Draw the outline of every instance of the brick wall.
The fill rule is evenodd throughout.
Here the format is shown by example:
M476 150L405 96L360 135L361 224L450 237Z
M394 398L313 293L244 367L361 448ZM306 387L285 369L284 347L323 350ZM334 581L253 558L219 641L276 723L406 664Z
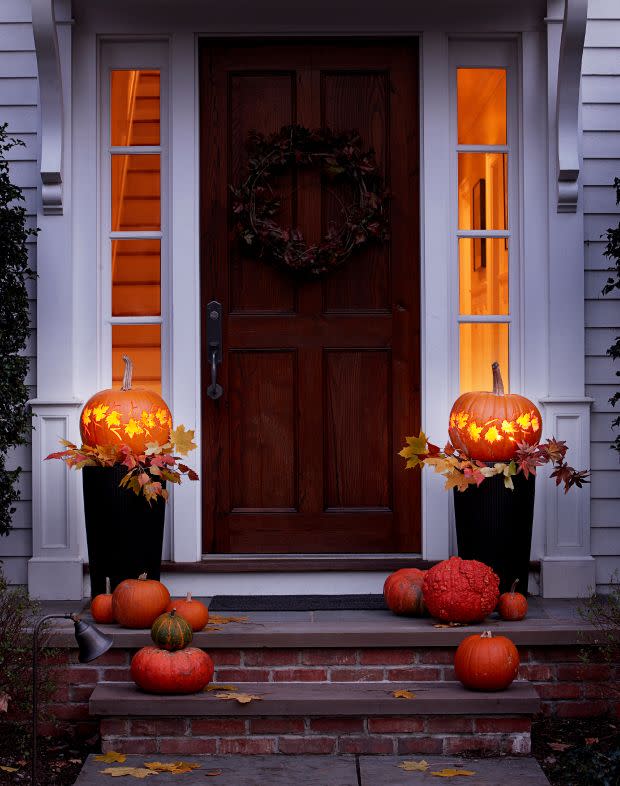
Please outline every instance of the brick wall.
M343 682L366 681L386 681L394 683L429 680L454 680L453 666L454 648L368 649L251 649L241 650L213 649L210 653L216 666L215 681L225 683L295 681ZM541 697L543 714L561 717L583 717L601 715L611 712L620 716L620 697L613 687L620 677L620 665L614 668L599 662L583 664L578 647L531 647L520 649L521 663L520 677L531 681ZM58 689L47 709L56 723L45 722L40 730L46 734L71 730L88 737L97 730L98 722L88 714L88 698L99 681L125 681L130 679L130 650L114 649L91 664L78 664L75 651L65 650L50 663Z

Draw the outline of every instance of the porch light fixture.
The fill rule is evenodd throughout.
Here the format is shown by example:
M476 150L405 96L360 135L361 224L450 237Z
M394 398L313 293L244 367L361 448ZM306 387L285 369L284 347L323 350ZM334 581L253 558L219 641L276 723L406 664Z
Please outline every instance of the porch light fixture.
M65 613L47 615L38 620L33 629L32 650L32 755L31 786L37 786L37 721L38 709L37 694L38 636L41 626L51 619L71 619L74 623L74 634L78 648L78 659L80 663L86 663L96 659L109 650L113 643L113 637L100 631L96 626L82 621L77 615Z

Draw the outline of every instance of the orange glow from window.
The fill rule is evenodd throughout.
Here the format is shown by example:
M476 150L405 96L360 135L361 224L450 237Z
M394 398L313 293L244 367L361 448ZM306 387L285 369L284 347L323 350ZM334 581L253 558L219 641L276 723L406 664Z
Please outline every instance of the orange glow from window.
M460 313L467 315L509 314L508 279L508 257L507 238L459 238L459 299Z
M161 225L160 216L160 156L156 154L132 155L111 155L112 205L112 231L140 231L159 230Z
M111 144L115 146L160 145L160 72L153 70L113 70L111 74L110 91L111 126L110 131Z
M112 240L112 316L156 316L161 314L160 293L160 241L149 239Z
M119 386L122 380L124 366L122 360L122 355L127 354L133 361L134 367L133 376L134 386L149 388L161 394L161 325L112 325L112 372L113 386Z
M507 141L506 128L506 71L502 69L476 68L458 68L457 75L458 144L504 145Z
M494 361L498 361L504 372L505 391L509 392L509 381L507 373L509 366L509 328L507 323L463 323L459 325L460 343L460 392L493 390L491 366Z
M507 155L495 153L458 153L458 183L459 229L472 230L503 230L508 228L507 199Z

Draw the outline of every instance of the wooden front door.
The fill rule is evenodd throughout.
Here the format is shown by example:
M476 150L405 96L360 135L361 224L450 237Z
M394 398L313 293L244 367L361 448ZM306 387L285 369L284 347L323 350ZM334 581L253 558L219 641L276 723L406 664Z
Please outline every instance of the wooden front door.
M397 454L406 435L418 433L420 398L419 324L419 202L418 66L416 42L348 42L320 41L304 43L263 41L248 43L205 43L201 50L201 239L202 347L203 552L223 553L365 553L418 552L420 548L420 478L406 470ZM245 180L248 136L253 129L269 134L290 123L360 132L363 148L373 147L392 195L389 243L371 246L350 258L342 268L320 281L298 281L289 273L243 255L231 232L229 185ZM306 239L319 240L331 215L337 221L337 200L315 170L282 178L278 185L284 201L280 223L300 227ZM224 394L217 402L205 396L210 374L206 337L206 304L215 299L223 305L223 361L217 372Z

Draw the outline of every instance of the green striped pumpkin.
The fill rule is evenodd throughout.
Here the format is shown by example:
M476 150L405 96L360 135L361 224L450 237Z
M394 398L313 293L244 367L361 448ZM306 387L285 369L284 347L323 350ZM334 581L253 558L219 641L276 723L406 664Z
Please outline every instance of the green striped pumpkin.
M193 635L192 630L188 623L180 616L176 614L174 607L171 611L161 614L154 622L151 629L151 637L155 644L162 649L171 651L183 649L191 643Z

